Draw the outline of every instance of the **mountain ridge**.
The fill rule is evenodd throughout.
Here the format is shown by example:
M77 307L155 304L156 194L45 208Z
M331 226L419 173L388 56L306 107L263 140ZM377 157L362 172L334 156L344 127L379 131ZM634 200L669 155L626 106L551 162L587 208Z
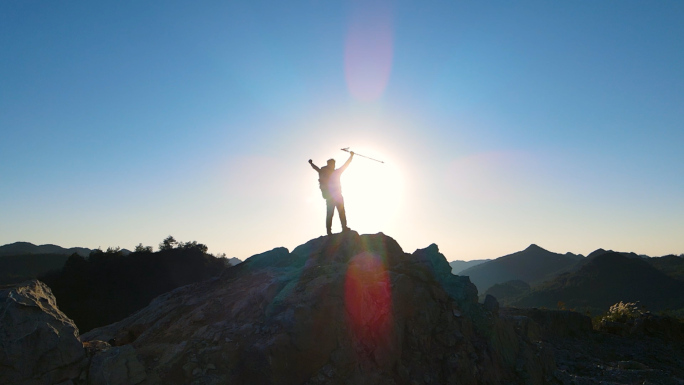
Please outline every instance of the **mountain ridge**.
M618 252L607 252L596 255L577 270L563 274L540 285L511 304L520 307L556 307L557 303L562 302L569 308L585 309L597 313L605 312L610 306L618 302L638 302L649 310L654 311L684 308L684 281L672 277L656 267L648 260Z
M471 267L490 261L492 259L481 259L477 260L468 260L470 261L457 260L449 261L449 265L451 266L452 270L452 274L457 275L462 271Z
M469 276L472 282L477 286L479 291L483 293L495 284L515 280L521 280L531 285L548 279L563 271L568 270L585 257L571 253L560 254L548 251L535 244L532 244L523 250L503 256L467 269L460 272L460 275Z
M92 250L87 248L79 247L65 248L57 245L51 244L36 245L32 243L20 241L0 246L0 256L7 256L25 254L52 254L69 255L76 253L86 258Z

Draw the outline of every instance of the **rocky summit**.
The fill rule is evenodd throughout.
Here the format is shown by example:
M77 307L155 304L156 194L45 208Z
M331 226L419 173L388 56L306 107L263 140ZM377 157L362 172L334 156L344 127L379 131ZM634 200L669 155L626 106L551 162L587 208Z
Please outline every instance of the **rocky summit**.
M477 302L477 290L467 277L451 275L451 268L435 244L408 255L393 239L383 234L360 235L352 231L309 241L290 252L282 247L254 256L224 272L221 276L179 288L155 298L148 306L121 321L80 335L74 324L58 310L49 288L35 280L1 290L0 377L1 384L61 384L65 385L134 384L466 384L629 383L647 378L677 383L680 348L668 349L670 360L664 367L656 360L648 360L664 342L661 338L641 345L644 354L634 354L624 336L611 337L611 344L621 343L625 351L620 357L609 346L599 350L605 335L592 338L591 319L578 313L543 310L530 311L501 308L494 297L488 296L482 305ZM591 354L606 351L598 359Z
M104 340L113 346L111 350L128 348L127 355L108 353L110 365L126 368L130 361L145 367L145 375L128 383L203 384L408 384L543 383L555 368L553 360L544 349L477 303L477 291L467 277L452 276L450 267L435 245L411 254L405 253L393 239L382 234L367 235L348 232L309 241L290 252L282 247L254 256L215 279L183 287L159 297L144 309L122 321L90 332L81 337L85 341Z

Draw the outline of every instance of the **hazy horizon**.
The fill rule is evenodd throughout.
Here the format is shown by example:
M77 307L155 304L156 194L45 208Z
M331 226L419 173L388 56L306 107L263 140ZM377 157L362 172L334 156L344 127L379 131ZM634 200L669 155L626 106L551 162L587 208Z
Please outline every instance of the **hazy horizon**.
M484 258L475 258L466 260L449 258L449 256L445 255L446 260L449 262L457 261L464 262L479 260L491 260L506 256L523 251L529 247L535 245L550 252L558 254L563 254L570 253L586 257L593 252L602 249L609 251L612 249L600 248L584 253L569 251L563 251L551 250L540 245L536 244L531 244L519 250L510 251L503 254ZM108 247L124 249L131 251L134 251L136 244L131 247L116 245L110 245L106 247L100 246L92 248L90 247L85 247L85 248L93 250L100 249L104 252ZM37 244L32 242L27 242L38 246L52 245L61 247L65 249L77 248L85 246L65 246L58 244ZM649 255L636 253L640 255L645 255L652 258L657 258L669 255L674 255L679 256L684 255L684 253L672 253L660 255ZM263 253L273 249L268 250L263 250L254 254L246 256L242 258L226 255L225 258L237 258L243 261L251 256ZM143 245L146 246L152 246L155 252L160 251L158 243L154 245ZM291 247L286 247L291 253L295 247L308 242L304 240L302 243ZM611 250L616 252L626 253L633 252L631 250ZM416 250L408 250L404 249L403 251L407 253L412 253ZM191 240L176 240L179 242L191 242ZM208 251L212 254L210 245L206 245L210 250ZM10 244L18 242L26 242L28 241L16 241L16 242L7 243ZM217 256L222 253L214 252ZM427 247L428 245L424 247L417 248L420 249ZM390 237L392 235L384 234ZM369 235L367 234L359 234L362 235ZM444 253L440 250L443 255Z
M156 247L167 236L207 244L210 252L242 259L283 245L289 249L324 234L325 203L308 159L321 166L331 157L341 164L348 158L343 146L386 162L382 164L356 157L341 180L350 228L361 233L383 233L393 238L408 252L436 243L448 260L492 259L536 245L557 253L587 254L599 248L657 256L684 253L684 128L684 2L643 3L618 1L555 3L480 2L419 4L403 1L338 2L223 2L143 4L58 3L41 1L0 3L0 134L0 245L21 241L67 247L133 247L140 243ZM332 231L341 231L336 215Z

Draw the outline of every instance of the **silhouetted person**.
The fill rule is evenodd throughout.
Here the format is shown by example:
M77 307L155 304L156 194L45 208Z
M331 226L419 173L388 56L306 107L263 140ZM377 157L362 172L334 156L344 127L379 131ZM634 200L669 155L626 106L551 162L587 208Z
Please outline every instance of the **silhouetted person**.
M342 196L340 178L342 173L349 165L355 153L350 151L350 157L340 169L335 169L335 159L329 159L326 166L319 168L314 164L310 158L308 161L312 168L318 172L320 188L323 196L326 200L327 209L326 224L327 234L332 235L331 226L332 228L332 220L335 208L337 208L342 227L342 231L347 231L351 230L347 226L346 215L344 205L344 200Z

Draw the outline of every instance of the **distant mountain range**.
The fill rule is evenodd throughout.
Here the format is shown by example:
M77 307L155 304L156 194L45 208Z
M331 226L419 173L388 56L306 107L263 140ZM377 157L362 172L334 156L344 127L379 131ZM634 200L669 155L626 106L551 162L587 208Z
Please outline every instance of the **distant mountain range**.
M82 247L64 248L54 244L37 245L27 242L17 242L0 246L0 285L12 284L41 277L49 273L61 271L69 257L74 254L87 258L95 250ZM237 258L225 258L225 262L226 266L233 266L243 262ZM124 249L116 251L121 255L125 256L131 254L131 251Z
M64 254L22 254L18 255L14 255L0 256L0 285L12 284L39 277L50 272L61 270L69 256Z
M533 244L525 250L479 264L462 271L457 275L468 276L477 287L481 297L488 294L497 298L502 305L520 307L569 308L598 314L607 311L610 306L618 302L639 302L651 311L676 310L684 315L684 258L675 255L653 258L635 253L598 249L585 257L571 253L561 254L551 252Z
M675 255L653 258L635 253L598 249L586 257L570 253L561 254L552 252L533 244L524 250L491 260L457 261L448 262L454 275L468 276L477 287L482 299L487 293L497 298L502 305L525 307L563 307L588 310L593 313L606 311L609 306L620 301L640 301L652 311L671 309L684 311L684 290L684 258ZM69 256L75 253L81 256L88 256L93 250L77 247L68 249L55 245L34 245L26 241L0 246L0 284L14 283L43 276L48 273L61 271ZM227 267L242 262L236 258L223 260ZM120 250L123 255L131 253L127 250Z
M69 255L76 253L86 258L92 250L87 248L75 247L67 249L53 244L37 245L27 242L16 242L14 243L0 246L0 256L22 255L33 254L50 254Z
M226 258L226 265L229 266L234 266L239 264L243 262L243 261L238 258L232 257L234 258Z
M17 283L25 280L39 277L49 272L61 270L69 256L75 253L83 257L88 256L91 250L86 248L76 247L67 249L56 245L48 244L39 246L26 242L16 242L14 243L0 246L0 285L5 284Z
M449 264L452 269L452 274L459 275L461 271L465 270L471 267L473 267L486 262L490 261L490 259L483 259L479 260L475 260L465 261L460 260L450 261Z
M480 293L484 293L488 289L495 284L515 280L520 280L532 285L550 279L563 272L569 271L579 262L585 258L583 256L570 253L563 254L553 253L533 244L524 250L508 255L471 267L460 272L459 275L469 276L471 281L477 286Z
M675 278L676 275L666 273L662 266L676 267L680 271L684 270L684 257L669 256L665 262L659 258L627 257L625 253L605 252L597 255L583 264L578 270L562 274L536 287L510 304L517 307L539 307L556 308L560 303L563 307L595 313L604 312L612 305L618 302L638 302L650 311L676 310L684 308L684 280Z

